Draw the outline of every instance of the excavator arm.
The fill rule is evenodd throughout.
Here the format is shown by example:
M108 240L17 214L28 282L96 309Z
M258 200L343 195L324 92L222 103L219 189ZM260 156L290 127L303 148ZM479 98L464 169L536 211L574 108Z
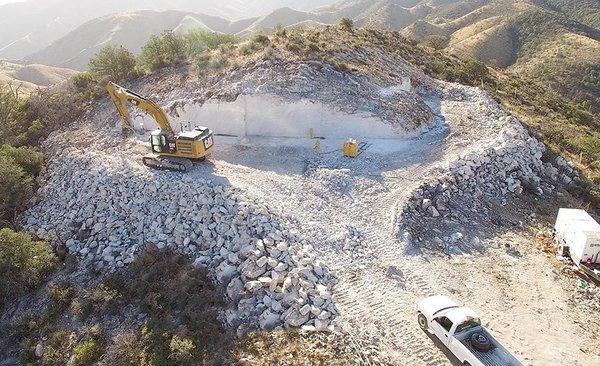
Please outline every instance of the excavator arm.
M132 104L153 117L157 123L160 129L173 136L174 132L166 114L158 105L150 100L112 82L109 82L106 88L120 115L129 129L133 130L134 128L130 115L127 109L127 103Z

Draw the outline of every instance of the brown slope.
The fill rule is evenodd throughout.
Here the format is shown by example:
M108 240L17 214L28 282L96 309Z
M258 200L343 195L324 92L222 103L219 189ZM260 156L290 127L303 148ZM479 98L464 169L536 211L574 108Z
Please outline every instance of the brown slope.
M37 64L21 64L0 60L0 84L5 86L10 85L15 88L19 88L19 92L27 95L41 87L46 87L62 83L70 78L76 72L73 70Z

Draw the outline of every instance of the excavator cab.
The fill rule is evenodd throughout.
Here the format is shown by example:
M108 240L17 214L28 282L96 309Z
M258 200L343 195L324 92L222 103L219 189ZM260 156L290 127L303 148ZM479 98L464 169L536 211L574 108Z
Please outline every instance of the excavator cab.
M164 133L160 130L156 130L151 133L150 141L151 143L151 148L154 153L159 154L166 152L167 152L166 145L167 147L167 137L165 133Z

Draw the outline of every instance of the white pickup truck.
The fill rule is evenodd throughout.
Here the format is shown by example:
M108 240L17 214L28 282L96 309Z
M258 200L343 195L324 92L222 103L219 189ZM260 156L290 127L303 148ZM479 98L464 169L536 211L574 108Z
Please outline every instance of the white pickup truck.
M432 296L417 302L418 321L419 325L424 331L429 332L436 336L463 365L478 366L522 366L521 362L492 337L482 325L476 313L471 309L459 306L452 300L445 296Z

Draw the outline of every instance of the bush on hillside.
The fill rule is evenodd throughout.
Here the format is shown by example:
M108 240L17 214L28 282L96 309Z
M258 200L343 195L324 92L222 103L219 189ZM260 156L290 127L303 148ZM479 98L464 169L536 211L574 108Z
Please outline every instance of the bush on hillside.
M41 139L46 137L53 131L70 123L77 118L80 114L84 112L88 105L88 101L87 96L73 91L72 89L66 92L70 93L68 98L65 97L65 91L54 89L44 89L39 91L30 97L28 102L29 106L28 113L30 122L28 130L23 133L20 137L21 145L36 145ZM33 122L39 121L38 126Z
M487 79L489 75L489 71L487 67L483 62L476 60L469 60L464 64L462 68L460 77L461 81L467 84L483 83Z
M104 89L98 82L90 72L81 72L73 75L70 80L75 92L83 96L87 100L94 100L99 98L104 93Z
M281 24L277 24L275 27L275 36L279 38L283 38L287 37L287 28L286 28Z
M56 264L56 258L51 249L45 242L35 242L28 234L20 232L15 232L7 228L0 229L0 309L4 308L7 302L26 291L34 288L39 285L45 276L53 269Z
M105 349L105 345L100 341L96 339L91 339L83 342L75 347L73 351L73 355L74 355L72 364L75 366L87 366L92 365L102 357Z
M352 19L348 18L342 18L339 24L341 28L342 29L346 31L352 31L354 27L354 22Z
M14 159L6 156L0 156L0 218L5 225L14 223L17 215L24 208L27 201L31 195L33 188L33 178L25 172L23 168L16 163Z
M269 39L268 35L263 32L258 32L260 33L255 34L252 40L253 42L258 43L264 45L268 44L270 42Z
M187 59L186 52L186 43L184 39L170 32L168 32L160 36L153 36L143 48L138 61L139 66L143 69L151 72L167 66L178 66L184 63Z
M135 71L136 61L135 56L129 51L122 46L107 46L102 49L89 61L88 66L91 76L97 81L102 84L111 81L118 83L122 83L137 77L137 72Z
M185 41L187 53L191 59L196 60L207 51L216 49L222 45L226 45L235 43L235 36L210 32L198 29L189 32L185 37Z
M6 85L0 85L0 139L4 142L11 142L17 136L25 131L27 127L28 113L29 104L26 100L21 98L16 90Z
M432 35L427 37L426 37L422 44L426 46L426 47L430 47L436 50L440 50L445 48L448 44L449 40L445 37L437 35Z
M34 148L28 147L15 147L5 144L0 147L0 156L7 157L14 160L14 162L24 170L26 174L32 177L36 177L42 173L44 169L44 155Z
M76 90L79 91L88 89L91 85L95 84L95 80L93 76L90 72L78 72L80 73L76 73L71 77L71 81Z

